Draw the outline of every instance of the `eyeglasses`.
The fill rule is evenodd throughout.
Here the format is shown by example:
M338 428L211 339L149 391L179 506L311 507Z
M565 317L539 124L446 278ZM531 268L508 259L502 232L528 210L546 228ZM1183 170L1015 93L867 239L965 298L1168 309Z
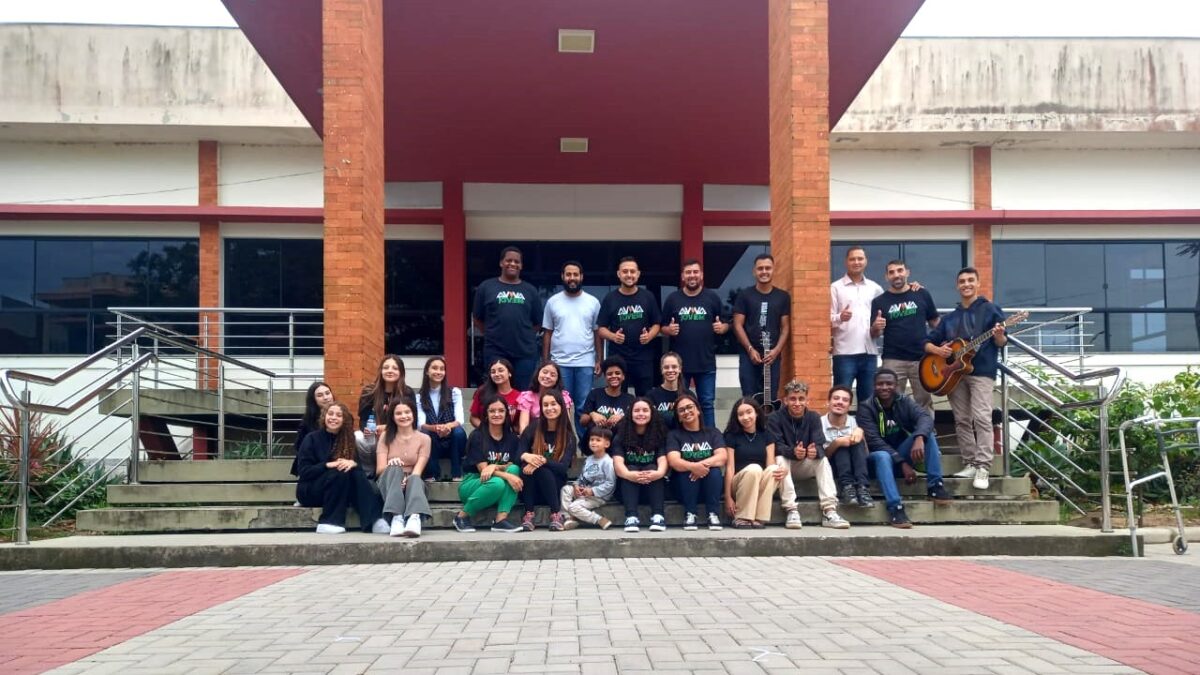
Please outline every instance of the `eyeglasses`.
M676 407L676 413L688 412L692 412L698 409L694 404L688 404L681 406Z

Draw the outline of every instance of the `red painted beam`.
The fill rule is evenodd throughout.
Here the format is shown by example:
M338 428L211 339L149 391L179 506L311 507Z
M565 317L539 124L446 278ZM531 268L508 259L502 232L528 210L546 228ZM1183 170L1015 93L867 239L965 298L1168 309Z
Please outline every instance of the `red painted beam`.
M467 383L468 365L466 287L466 227L463 194L463 185L461 181L443 181L443 210L445 217L443 228L443 324L444 354L447 360L447 380L451 386L465 387Z
M910 225L1036 224L1090 225L1095 224L1187 224L1200 223L1200 209L1126 210L974 210L918 211L834 211L830 213L832 225L887 226ZM703 218L705 226L770 226L770 212L742 211L706 211Z
M323 223L323 209L318 207L196 206L37 204L0 204L0 220L32 220L154 222L194 222L203 221L277 223ZM386 223L411 224L443 224L443 209L385 209Z
M703 229L704 225L703 196L703 185L698 183L690 183L683 186L683 202L682 206L680 239L681 245L681 261L692 259L703 261Z

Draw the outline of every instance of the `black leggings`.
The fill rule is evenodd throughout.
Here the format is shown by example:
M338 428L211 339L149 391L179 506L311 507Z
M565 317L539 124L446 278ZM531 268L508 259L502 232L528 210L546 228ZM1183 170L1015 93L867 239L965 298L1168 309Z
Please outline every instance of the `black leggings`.
M618 479L618 483L626 517L637 517L639 502L643 501L649 504L653 515L664 515L665 487L666 481L664 477L647 484L636 483L625 479Z
M564 468L556 464L547 463L537 469L531 474L520 474L524 486L521 492L522 501L527 511L532 512L538 503L544 504L550 507L551 512L557 512L562 510L561 501L561 491L566 482L566 472Z
M315 480L297 483L297 500L305 507L321 507L322 511L318 523L345 526L347 509L352 503L359 516L361 528L365 532L370 532L374 523L381 517L382 502L369 480L360 467L356 467L347 472L328 469Z

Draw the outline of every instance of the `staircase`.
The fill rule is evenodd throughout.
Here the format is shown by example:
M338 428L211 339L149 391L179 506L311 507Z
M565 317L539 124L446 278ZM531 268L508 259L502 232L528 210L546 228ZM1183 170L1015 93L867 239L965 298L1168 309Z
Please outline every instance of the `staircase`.
M295 495L294 477L289 474L290 460L223 460L196 462L144 461L139 468L140 484L108 486L109 508L78 513L77 530L111 534L141 533L288 530L304 531L314 529L319 510L293 506ZM1028 477L996 477L987 491L972 490L967 479L946 478L946 486L955 497L953 504L938 507L925 499L924 482L900 486L910 519L917 524L953 523L984 524L1053 524L1059 522L1058 502L1031 499ZM431 528L449 528L460 505L456 482L430 483L429 496L433 513ZM856 525L886 525L887 516L877 484L872 491L878 502L870 510L844 506L839 512ZM820 521L814 481L804 481L798 486L801 514L806 524ZM666 515L669 525L683 525L682 506L669 500ZM618 523L624 519L623 508L615 501L600 509L605 516ZM949 455L942 461L948 474L962 468L957 455ZM783 513L776 505L771 522L782 525ZM547 523L546 508L539 508L539 524ZM481 526L495 517L490 513L479 516ZM519 505L510 518L519 521L523 509Z

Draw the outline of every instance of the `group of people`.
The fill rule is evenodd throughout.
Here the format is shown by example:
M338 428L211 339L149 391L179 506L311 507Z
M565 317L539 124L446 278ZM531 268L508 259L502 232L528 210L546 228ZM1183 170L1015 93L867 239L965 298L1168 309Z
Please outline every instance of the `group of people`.
M778 491L787 528L801 527L795 485L806 478L815 480L824 527L849 528L837 506L871 507L868 481L874 476L883 490L892 526L910 528L896 481L916 482L922 464L930 500L947 502L929 395L916 383L916 363L924 353L950 357L949 340L973 337L995 326L995 336L979 349L973 375L950 395L966 477L985 490L992 458L991 389L1004 336L1001 310L978 294L978 272L968 267L958 272L959 306L940 321L929 292L910 281L903 261L888 262L888 291L865 278L866 252L859 246L847 251L845 275L831 285L834 383L824 417L809 409L807 384L795 379L784 385L781 408L766 416L754 395L763 395L765 369L776 379L789 332L791 296L772 285L774 258L764 253L754 260L755 285L738 294L730 324L722 320L720 296L704 286L700 261L684 261L680 287L659 307L653 295L638 285L640 271L636 259L622 258L616 272L621 285L599 301L582 290L583 265L571 260L562 266L563 289L542 305L537 289L520 278L522 252L512 246L502 251L500 277L483 282L475 294L473 318L483 329L486 379L467 408L474 431L467 437L462 392L446 384L446 358L427 359L419 391L406 385L403 362L395 354L383 357L376 380L361 392L356 419L323 382L311 385L296 442L297 503L322 509L317 532L344 532L347 507L354 506L365 531L417 538L430 514L425 482L440 480L444 458L463 504L453 521L459 531L473 531L477 514L495 508L494 531L533 531L537 505L550 507L550 530L570 530L585 522L606 529L612 525L597 509L615 495L624 504L626 532L641 528L640 504L649 505L649 530L665 530L664 504L669 488L685 508L684 529L698 529L702 501L709 529L720 529L722 505L738 528L765 527ZM723 433L715 427L716 337L732 328L742 348L739 376L743 397L734 404ZM583 445L586 457L575 481L568 474ZM519 526L508 518L519 500L525 509ZM668 336L672 350L658 357L658 336ZM883 337L883 367L877 369L875 339ZM857 414L850 415L857 383ZM656 361L662 383L654 386ZM913 397L902 394L910 381Z

